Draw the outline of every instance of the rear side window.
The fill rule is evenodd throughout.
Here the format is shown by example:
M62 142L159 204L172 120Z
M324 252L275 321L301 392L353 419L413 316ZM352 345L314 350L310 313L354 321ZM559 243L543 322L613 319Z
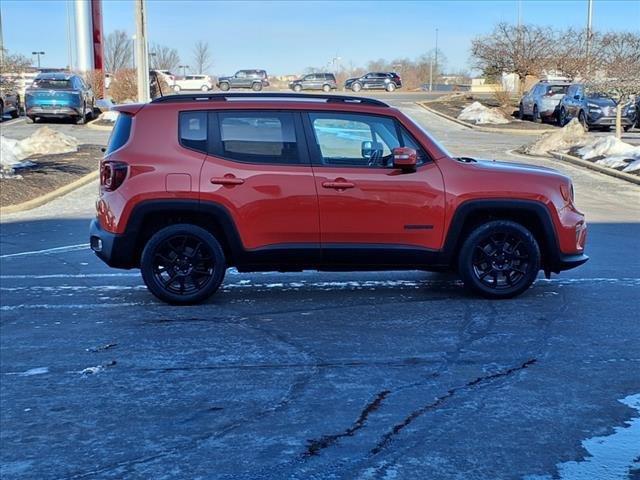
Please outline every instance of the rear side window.
M118 116L110 136L107 148L105 153L108 155L122 147L129 139L132 122L132 116L125 113L120 113Z
M207 153L207 112L180 112L179 131L180 143L185 147L205 153Z
M300 160L296 138L296 132L293 115L290 113L276 112L218 112L219 139L216 154L229 159L246 162L255 163L299 164Z

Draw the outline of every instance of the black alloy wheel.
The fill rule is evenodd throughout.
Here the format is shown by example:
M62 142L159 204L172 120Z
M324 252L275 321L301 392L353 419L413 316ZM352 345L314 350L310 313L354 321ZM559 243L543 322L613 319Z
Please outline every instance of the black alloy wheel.
M466 287L489 298L509 298L524 292L534 281L540 268L540 252L538 244L531 232L518 223L498 220L489 222L475 229L464 242L459 258L459 272L462 277Z
M190 304L199 302L209 297L218 289L223 279L226 267L224 255L220 245L212 234L196 225L180 224L164 228L151 237L143 251L141 263L141 272L146 285L155 296L170 304Z

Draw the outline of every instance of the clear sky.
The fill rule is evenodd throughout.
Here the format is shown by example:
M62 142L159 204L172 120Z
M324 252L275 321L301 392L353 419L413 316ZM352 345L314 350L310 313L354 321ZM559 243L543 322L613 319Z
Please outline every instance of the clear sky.
M307 67L326 65L332 57L339 56L345 65L364 66L367 61L376 59L415 58L435 46L435 28L439 29L439 46L448 59L447 70L458 70L469 67L469 40L480 34L488 33L498 21L517 23L519 3L522 22L559 27L585 27L587 14L587 0L424 1L420 2L388 1L341 1L337 2L309 1L262 2L190 0L147 0L149 41L177 48L183 63L191 64L193 44L199 40L209 41L213 55L212 74L232 73L241 68L264 68L271 74L299 73ZM41 64L48 67L67 65L67 2L63 0L0 0L5 46L12 52L28 54L36 50L46 51ZM599 30L640 30L640 0L593 0L593 26ZM134 34L134 0L103 0L104 32L121 29Z

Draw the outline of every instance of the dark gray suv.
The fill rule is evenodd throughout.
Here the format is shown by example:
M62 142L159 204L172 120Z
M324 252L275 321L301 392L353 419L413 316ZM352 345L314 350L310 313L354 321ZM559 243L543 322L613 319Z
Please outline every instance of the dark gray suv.
M217 85L221 90L226 91L232 88L250 88L255 91L261 91L265 87L269 86L268 76L265 70L249 69L251 70L240 70L232 76L220 77L218 79Z
M291 82L289 86L293 91L298 92L305 90L321 90L325 92L329 92L332 90L337 89L337 85L335 75L332 73L311 73L304 76Z
M597 128L607 130L616 125L616 111L617 105L614 99L596 91L591 91L588 87L583 84L573 84L568 89L566 94L561 101L559 106L558 125L563 126L573 118L577 118L586 129ZM624 106L622 112L622 125L625 131L631 129L634 123L636 113L634 104L631 102Z

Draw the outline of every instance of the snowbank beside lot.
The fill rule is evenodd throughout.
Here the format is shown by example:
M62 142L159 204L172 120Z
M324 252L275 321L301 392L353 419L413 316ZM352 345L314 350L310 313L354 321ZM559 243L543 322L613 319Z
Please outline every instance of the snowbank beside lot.
M503 124L510 123L510 120L506 117L504 113L497 108L490 108L476 101L462 110L457 118L461 120L477 124Z
M604 137L594 137L589 135L575 118L563 128L553 132L544 134L538 139L523 149L524 153L532 155L547 155L552 151L567 153L595 163L629 173L640 173L640 146L636 146L626 143L612 135Z
M56 154L76 152L78 149L78 142L75 138L57 131L45 126L39 129L31 135L21 140L12 139L4 136L0 136L0 169L3 174L11 174L16 168L32 163L23 161L35 155Z

